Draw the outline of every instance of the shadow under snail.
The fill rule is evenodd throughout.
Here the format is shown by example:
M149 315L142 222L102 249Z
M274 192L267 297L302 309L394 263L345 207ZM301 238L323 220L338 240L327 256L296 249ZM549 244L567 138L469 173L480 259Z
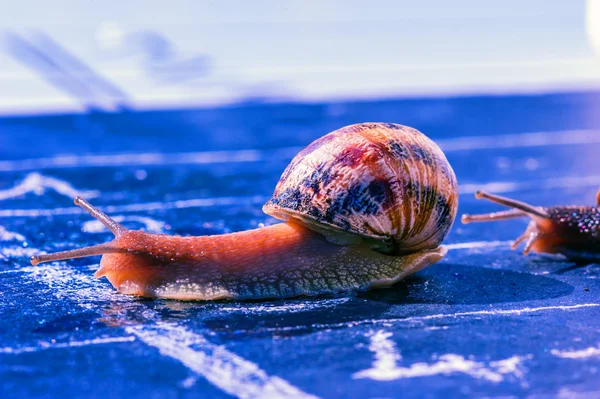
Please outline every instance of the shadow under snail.
M474 195L478 199L486 199L513 209L494 213L475 215L464 214L461 219L462 223L494 221L530 216L531 220L525 232L512 243L512 249L516 249L519 244L525 241L524 254L527 255L531 250L541 253L548 253L561 254L575 261L593 262L600 261L600 189L596 196L596 206L567 206L537 207L515 200L479 191Z
M422 133L410 127L388 123L364 123L344 127L319 138L299 153L284 170L272 197L263 207L264 212L285 222L248 231L220 235L191 237L162 235L128 230L81 198L76 198L74 202L105 225L116 237L110 242L84 248L32 257L32 264L43 262L96 255L103 255L95 277L105 276L120 293L142 296L187 300L242 299L261 299L317 295L387 286L442 259L447 251L440 245L447 235L455 219L458 203L457 181L454 172L439 147Z

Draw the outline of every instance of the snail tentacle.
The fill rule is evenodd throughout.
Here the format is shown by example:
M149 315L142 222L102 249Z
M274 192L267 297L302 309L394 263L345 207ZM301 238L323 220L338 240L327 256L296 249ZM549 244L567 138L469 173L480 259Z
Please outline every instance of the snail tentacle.
M123 252L122 250L113 246L111 241L107 243L105 243L72 250L57 252L49 254L34 255L30 259L31 265L36 266L41 263L76 258L107 254L112 253L118 253Z
M473 222L484 222L491 221L504 220L523 217L527 217L529 215L527 213L519 209L511 209L511 210L496 212L485 214L463 214L461 218L461 223L466 224Z
M85 210L91 215L105 226L117 237L124 232L128 230L113 219L81 197L77 196L74 200L74 204L80 207Z
M474 196L478 199L486 199L493 202L512 208L520 210L526 213L529 217L549 218L548 213L541 208L530 205L526 203L492 194L481 191L477 191Z
M31 264L35 266L41 263L45 262L75 258L123 252L123 250L115 246L111 240L111 242L65 251L57 252L50 254L33 255L30 259ZM85 210L105 226L118 238L128 230L113 219L81 197L77 196L74 200L74 204Z

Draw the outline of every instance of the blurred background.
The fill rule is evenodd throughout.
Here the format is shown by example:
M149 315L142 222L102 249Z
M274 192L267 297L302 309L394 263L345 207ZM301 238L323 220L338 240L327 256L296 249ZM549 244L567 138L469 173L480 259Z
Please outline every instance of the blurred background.
M3 1L0 17L0 114L65 113L89 109L112 111L124 108L154 109L220 105L251 101L325 101L445 95L523 93L589 89L600 87L600 2L596 0L548 0L481 2L476 0L376 1L296 1L276 2L259 0L250 2L187 1L92 1L60 0L49 2L26 0L15 2Z

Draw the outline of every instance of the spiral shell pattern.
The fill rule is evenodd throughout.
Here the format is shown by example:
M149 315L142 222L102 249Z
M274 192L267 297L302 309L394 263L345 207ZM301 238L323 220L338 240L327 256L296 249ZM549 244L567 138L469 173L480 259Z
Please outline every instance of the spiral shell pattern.
M296 156L284 171L271 199L262 207L265 213L284 220L295 219L320 232L326 231L341 235L361 236L375 249L383 253L401 254L439 246L449 232L456 215L458 203L458 194L456 177L444 154L436 144L417 130L403 125L388 123L363 123L345 127L330 133L313 142Z

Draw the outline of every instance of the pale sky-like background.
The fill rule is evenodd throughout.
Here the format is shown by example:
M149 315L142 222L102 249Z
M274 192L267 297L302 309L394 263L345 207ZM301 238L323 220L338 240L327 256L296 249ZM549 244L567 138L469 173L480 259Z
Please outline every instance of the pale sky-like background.
M67 0L47 2L1 0L0 27L0 113L47 112L81 109L81 101L65 87L65 78L93 88L95 101L110 110L114 94L107 94L90 74L104 78L121 91L135 108L211 105L251 99L287 99L311 101L429 95L547 91L598 88L600 84L600 0L542 0L487 2L473 0L379 1L175 1ZM62 53L48 43L57 44ZM36 55L32 62L31 47Z

